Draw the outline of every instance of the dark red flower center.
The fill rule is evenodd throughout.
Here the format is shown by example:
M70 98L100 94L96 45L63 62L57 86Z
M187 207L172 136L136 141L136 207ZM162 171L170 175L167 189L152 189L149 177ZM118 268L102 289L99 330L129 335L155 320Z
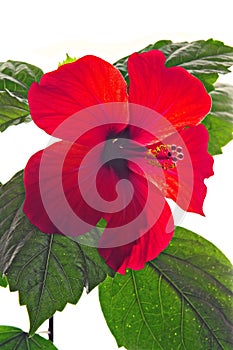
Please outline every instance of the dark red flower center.
M176 167L178 161L183 160L184 156L181 146L178 146L174 144L170 145L166 145L160 142L148 147L141 146L134 142L130 137L130 133L128 127L120 133L110 132L106 139L106 141L102 155L102 164L108 168L112 168L117 175L120 179L127 178L129 173L128 161L131 160L133 161L134 157L142 157L146 160L149 165L153 166L161 167L165 170L172 169Z
M102 161L104 165L113 169L120 179L128 178L129 170L128 165L127 167L128 159L127 161L128 156L127 152L129 151L131 142L128 129L126 128L122 133L116 133L110 132L106 139L106 141L102 155Z

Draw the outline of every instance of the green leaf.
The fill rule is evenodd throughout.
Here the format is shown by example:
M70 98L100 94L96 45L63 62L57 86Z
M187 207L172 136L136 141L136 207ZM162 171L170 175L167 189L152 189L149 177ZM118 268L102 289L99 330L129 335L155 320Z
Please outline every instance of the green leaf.
M23 62L8 60L10 61L4 62L0 62L0 92L5 91L9 91L15 96L22 98L27 99L28 90L33 82L39 82L44 72L39 68L33 65Z
M107 323L116 340L118 345L130 350L165 349L231 350L233 346L233 327L232 323L233 305L233 293L232 266L225 256L213 245L198 235L182 228L176 228L175 235L169 247L153 261L149 262L143 270L137 271L128 271L124 276L116 274L114 279L107 278L99 287L99 293L101 305Z
M21 170L10 180L4 185L0 186L0 219L1 217L0 226L0 240L4 234L7 235L7 233L11 227L12 224L14 228L14 221L17 221L19 209L23 202L25 197L25 193L23 181L23 171ZM1 252L1 245L0 250ZM1 272L1 267L0 270Z
M96 248L85 246L78 243L65 236L59 235L47 235L40 232L35 226L31 225L27 218L23 214L21 208L24 199L23 178L23 172L19 172L5 185L1 189L1 200L0 215L2 219L0 226L0 263L1 271L7 275L9 286L11 291L19 291L20 305L27 305L30 321L30 335L32 335L43 322L54 314L56 310L62 311L67 303L77 304L85 286L87 293L105 279L107 274L113 273L100 256Z
M0 274L0 286L6 288L8 284L8 282L6 276L1 276Z
M38 335L37 334L32 337L29 337L29 335L18 328L9 326L0 326L0 346L1 350L56 350L57 348L48 340Z
M29 110L27 99L28 91L30 87L33 82L38 82L43 74L43 71L37 67L27 63L15 61L9 61L5 62L1 62L0 65L0 131L4 131L7 127L31 120Z
M145 48L139 51L140 53L155 49L161 50L166 55L166 67L181 66L201 80L209 92L214 89L213 84L217 79L219 74L225 74L231 71L229 69L233 64L233 48L213 39L210 39L206 41L202 40L196 41L190 43L186 42L174 43L165 40L157 42L153 45L149 45ZM128 79L127 64L128 56L121 59L114 64L121 72L125 79L129 82Z
M166 56L169 51L166 63L167 67L176 66L181 66L190 72L195 74L202 73L211 73L224 74L230 72L229 68L233 65L233 48L224 44L223 42L210 39L206 41L202 40L196 41L189 43L182 43L176 47L174 51L169 50L168 51L166 47L162 49Z
M3 92L0 92L0 131L4 131L5 130L10 126L19 124L23 122L27 122L31 120L28 104L28 103L21 99L11 94L7 91Z
M203 121L202 123L205 125L209 133L209 151L212 155L221 154L222 152L221 148L227 144L228 142L232 140L233 124L232 125L233 117L233 86L224 84L216 84L215 90L210 93L213 103L211 111Z

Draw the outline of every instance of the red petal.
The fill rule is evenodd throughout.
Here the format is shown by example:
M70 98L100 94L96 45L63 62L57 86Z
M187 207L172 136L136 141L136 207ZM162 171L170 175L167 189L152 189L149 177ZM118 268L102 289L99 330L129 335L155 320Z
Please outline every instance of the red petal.
M114 270L124 275L126 268L130 268L136 270L142 269L147 261L154 259L157 255L167 247L172 237L174 227L170 209L160 192L155 186L150 183L147 184L146 180L132 172L129 178L134 187L135 192L133 200L125 210L120 213L113 214L108 220L107 227L101 237L99 244L99 252L109 266Z
M92 171L97 167L98 155L93 156L90 167L85 169L86 178L81 178L81 185L78 184L79 167L88 150L87 148L66 142L58 142L32 156L25 169L25 175L24 179L26 192L26 197L24 205L24 211L30 221L42 231L46 233L60 233L70 235L78 235L87 232L96 225L103 215L99 211L92 208L85 202L80 191L80 186L85 190L90 192L90 180L92 177Z
M49 217L43 205L41 198L39 184L39 171L41 159L43 151L39 151L31 157L27 164L25 168L24 175L24 182L26 194L24 205L23 209L30 222L39 228L43 232L49 233L53 233L57 232L57 229L52 222Z
M123 102L127 101L126 83L119 71L110 64L100 58L93 56L85 56L75 62L61 66L55 71L45 74L42 78L39 84L33 83L29 91L28 98L31 114L34 121L37 125L48 133L52 135L54 131L58 127L71 116L81 110L91 106L111 102ZM56 134L56 137L63 137L63 135ZM127 119L123 121L127 124Z
M179 128L185 126L198 124L210 110L211 104L211 100L202 83L196 78L181 67L175 67L167 68L165 65L165 55L161 52L156 50L153 50L140 54L135 53L129 57L128 64L128 69L130 81L129 100L133 103L143 105L148 107L163 115L174 127Z

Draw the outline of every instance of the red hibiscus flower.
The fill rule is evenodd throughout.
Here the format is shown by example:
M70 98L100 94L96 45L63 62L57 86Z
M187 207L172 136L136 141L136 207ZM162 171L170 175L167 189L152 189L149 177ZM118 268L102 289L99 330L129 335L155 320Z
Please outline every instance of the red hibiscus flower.
M213 158L207 153L208 134L204 126L199 123L209 111L212 101L199 80L180 67L166 68L165 57L160 51L154 50L146 53L130 55L128 62L128 70L130 82L128 91L125 81L118 70L103 60L94 56L86 56L42 77L40 84L33 83L29 92L29 104L32 117L35 123L47 133L63 140L54 143L31 157L25 169L25 179L26 197L24 205L24 212L32 223L45 233L59 233L74 237L82 235L91 230L102 219L106 220L107 226L98 241L99 252L109 266L120 273L125 273L126 268L141 269L147 261L154 259L163 250L167 247L172 237L174 229L172 213L164 197L173 199L183 210L203 214L202 207L206 192L205 179L212 175Z

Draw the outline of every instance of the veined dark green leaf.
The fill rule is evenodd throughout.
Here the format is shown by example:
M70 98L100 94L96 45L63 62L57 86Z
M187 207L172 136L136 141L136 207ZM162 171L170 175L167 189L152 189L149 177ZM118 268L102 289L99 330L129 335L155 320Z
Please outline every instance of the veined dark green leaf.
M232 140L233 124L233 86L224 84L216 84L215 90L210 93L212 98L213 105L211 111L206 118L201 122L207 127L209 134L209 151L212 155L221 154L222 152L221 148L227 144L228 142Z
M38 335L37 334L32 337L29 337L29 335L18 328L9 326L0 326L0 348L3 350L56 350L57 348L48 340Z
M19 124L23 122L27 122L31 120L28 104L25 100L19 98L13 95L7 91L2 91L4 92L0 92L0 131L4 131L5 130L11 125L15 125Z
M233 48L224 44L223 42L210 39L206 41L202 40L196 41L189 43L181 43L180 48L178 44L173 52L165 47L161 49L167 57L166 65L169 67L174 66L181 66L193 74L212 73L222 74L230 72L229 68L233 65ZM167 55L168 51L169 52L168 57Z
M22 212L21 207L24 200L23 177L23 172L19 172L5 185L1 186L1 201L0 214L1 218L0 229L0 263L1 271L7 275L9 286L11 291L19 291L20 304L27 306L30 320L30 335L33 335L37 329L44 321L52 316L56 310L62 311L67 303L77 304L85 286L87 293L105 279L107 274L112 274L112 271L107 266L102 258L100 257L96 248L85 246L78 243L65 236L59 235L47 235L41 232L29 222Z
M177 228L171 244L157 259L148 263L144 269L139 271L128 271L124 276L117 274L113 279L107 278L99 287L99 293L101 305L107 323L116 340L119 347L123 345L126 349L135 350L161 349L166 350L178 349L183 350L231 350L233 346L233 326L232 322L233 310L233 272L231 264L223 254L213 245L198 235L182 228Z
M0 188L0 240L5 233L10 229L11 225L14 225L15 220L17 221L19 214L20 209L25 197L25 193L23 181L23 171L19 171L13 178L4 185L3 184ZM0 248L1 250L1 245Z
M155 49L161 50L165 55L167 59L166 62L167 67L177 66L181 66L201 80L209 92L214 89L213 84L217 79L219 74L225 74L231 71L229 69L233 64L233 48L213 39L210 39L206 41L202 40L196 41L190 43L186 42L174 43L165 40L157 42L153 45L149 45L145 48L139 51L140 53ZM121 72L125 79L129 82L128 79L127 64L128 56L121 59L114 64Z
M0 63L0 131L4 131L7 127L24 122L30 121L32 119L30 117L27 99L28 91L30 87L33 82L38 82L43 74L43 71L39 68L30 64L22 62L14 61L8 61Z
M43 75L43 71L39 68L33 65L23 62L8 60L10 61L4 62L0 62L0 91L8 91L18 97L27 99L28 90L33 82L39 82L42 75Z
M54 314L56 310L62 311L67 303L76 304L81 296L85 286L88 292L105 279L106 275L104 268L95 261L90 259L85 253L81 246L70 239L60 235L47 235L37 232L31 228L31 232L29 232L27 219L25 218L24 223L21 222L22 229L26 232L28 238L23 247L16 256L7 272L10 289L12 291L19 290L20 304L27 306L30 320L30 334L34 334L37 329L43 322Z

